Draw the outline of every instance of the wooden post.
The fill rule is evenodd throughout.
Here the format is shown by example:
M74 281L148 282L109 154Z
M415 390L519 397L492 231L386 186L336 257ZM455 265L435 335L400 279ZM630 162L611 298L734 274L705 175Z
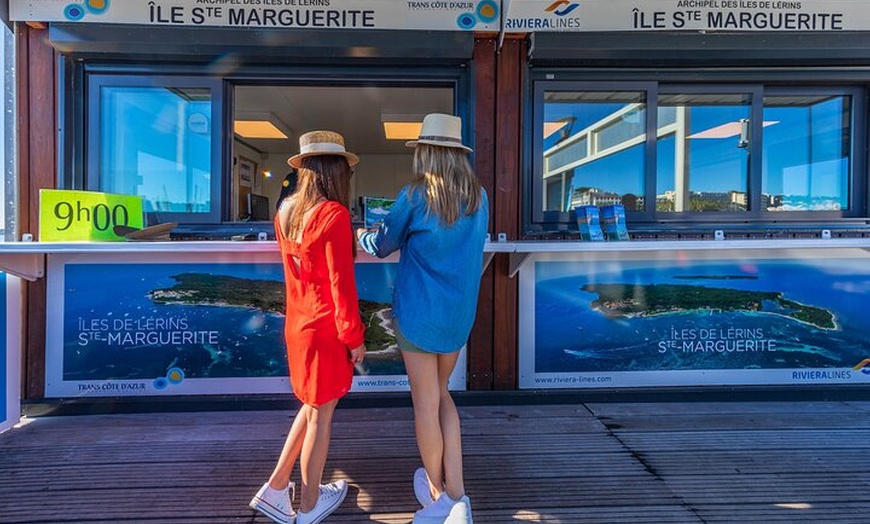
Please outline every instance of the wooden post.
M508 240L517 240L520 233L521 168L523 93L523 83L526 55L526 40L524 35L506 38L497 56L496 131L494 213L494 233L506 233ZM493 339L494 355L494 390L515 390L517 385L518 317L518 280L508 277L508 254L498 254L494 260L494 335Z
M19 205L17 218L20 233L29 232L38 238L38 216L39 188L56 188L57 172L57 108L56 55L48 41L46 29L27 24L18 24L16 45L19 141L18 157L19 173ZM25 319L23 368L25 372L22 395L24 399L44 398L45 370L46 289L45 278L25 284L24 299Z

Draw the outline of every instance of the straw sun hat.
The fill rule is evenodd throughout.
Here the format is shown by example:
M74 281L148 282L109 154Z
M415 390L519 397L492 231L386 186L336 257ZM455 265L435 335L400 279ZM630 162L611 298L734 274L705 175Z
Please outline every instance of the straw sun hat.
M418 144L424 144L461 149L468 153L472 152L472 149L462 144L462 121L460 117L438 113L432 113L425 116L422 126L420 134L417 140L405 142L407 147L414 147Z
M358 156L352 153L346 151L343 136L337 132L322 130L316 130L304 134L299 137L300 153L289 158L287 162L291 166L297 169L301 167L301 163L303 159L311 156L324 155L333 155L345 157L351 167L355 165L359 162Z

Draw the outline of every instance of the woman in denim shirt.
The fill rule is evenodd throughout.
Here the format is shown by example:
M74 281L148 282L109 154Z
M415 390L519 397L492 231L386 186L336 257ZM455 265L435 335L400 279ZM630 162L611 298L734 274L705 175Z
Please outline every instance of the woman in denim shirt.
M417 177L400 192L388 215L377 231L357 230L360 246L369 253L382 258L397 250L401 250L393 297L396 336L409 378L414 409L416 437L424 467L417 470L414 477L415 493L423 508L415 513L414 524L472 523L470 504L464 488L459 414L447 388L448 379L467 340L475 317L489 213L487 196L477 180L466 155L472 150L461 143L461 119L450 115L430 114L425 117L419 139L406 144L415 148L413 169Z

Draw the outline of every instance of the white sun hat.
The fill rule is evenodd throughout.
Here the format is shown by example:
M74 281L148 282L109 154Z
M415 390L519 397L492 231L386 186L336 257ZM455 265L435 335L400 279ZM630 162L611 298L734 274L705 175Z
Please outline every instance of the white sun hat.
M287 162L291 166L297 169L301 167L301 163L303 159L311 156L324 155L331 155L342 156L346 158L350 166L356 165L359 161L358 156L352 153L346 151L343 136L337 132L322 130L318 130L305 133L299 137L300 153L289 158Z
M406 142L406 147L414 147L418 144L424 144L461 149L468 153L472 152L472 149L462 144L462 122L461 118L456 116L438 113L432 113L425 116L419 137L415 140Z

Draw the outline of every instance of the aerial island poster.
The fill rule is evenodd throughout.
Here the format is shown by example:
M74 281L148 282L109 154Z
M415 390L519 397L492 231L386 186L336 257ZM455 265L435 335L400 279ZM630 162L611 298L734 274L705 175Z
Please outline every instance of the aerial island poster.
M866 250L787 251L765 250L693 257L685 251L657 252L640 255L596 259L588 254L540 255L520 271L520 388L597 388L643 386L800 384L870 384L870 340L865 329L870 307L870 266Z
M200 255L166 261L166 257L139 257L124 263L106 263L106 257L76 258L75 262L51 261L49 286L58 290L48 296L63 297L48 310L46 397L212 394L288 393L290 389L283 337L284 315L284 293L283 272L276 253L262 253L255 257L233 254L234 262L215 262ZM355 372L353 391L382 391L407 390L407 379L391 324L391 293L397 263L373 261L356 263L356 277L368 351L364 365Z

